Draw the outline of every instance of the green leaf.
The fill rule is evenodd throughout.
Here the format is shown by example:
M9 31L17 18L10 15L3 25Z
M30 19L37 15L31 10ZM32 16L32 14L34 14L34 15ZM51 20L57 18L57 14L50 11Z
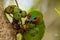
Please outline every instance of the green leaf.
M40 17L40 21L35 25L37 26L33 28L28 31L27 30L24 34L24 39L27 40L41 40L44 35L45 31L45 26L42 13L36 10L32 10L34 11L28 12L33 16L37 16L35 17L39 16ZM29 26L29 25L28 24L28 26Z

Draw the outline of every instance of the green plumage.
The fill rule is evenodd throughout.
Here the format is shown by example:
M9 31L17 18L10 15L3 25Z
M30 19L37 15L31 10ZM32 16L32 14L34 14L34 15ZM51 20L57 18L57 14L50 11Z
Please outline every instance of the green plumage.
M40 21L35 25L35 27L29 30L24 33L24 40L41 40L44 34L45 30L45 26L42 13L38 11L34 10L35 11L28 12L33 16L37 16L35 17L39 16L40 17ZM27 25L29 26L28 23Z

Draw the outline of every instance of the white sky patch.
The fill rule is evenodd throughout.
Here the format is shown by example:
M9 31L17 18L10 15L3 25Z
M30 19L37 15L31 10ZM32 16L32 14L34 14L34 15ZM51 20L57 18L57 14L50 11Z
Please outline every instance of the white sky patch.
M28 11L33 5L33 0L17 0L19 7L20 8L23 10ZM12 4L16 5L15 0L5 0L4 3L4 8L11 4Z
M10 4L10 0L5 0L4 3L4 8L8 6Z
M26 10L26 11L30 9L31 8L33 4L33 0L18 0L19 8L23 9L21 10Z

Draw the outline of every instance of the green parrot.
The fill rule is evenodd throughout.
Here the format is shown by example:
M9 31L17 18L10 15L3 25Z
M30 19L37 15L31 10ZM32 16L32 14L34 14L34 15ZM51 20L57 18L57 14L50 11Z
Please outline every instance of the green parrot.
M23 36L24 34L24 40L41 40L44 35L45 31L45 26L42 13L36 10L33 10L28 13L31 14L27 16L29 16L28 19L29 17L33 16L31 19L30 17L30 20L34 20L34 17L41 17L40 18L40 19L36 24L36 20L35 23L31 23L32 21L31 22L27 22L26 25L30 27L32 27L32 28L25 32L24 32ZM30 15L31 15L32 16L30 16ZM37 18L35 18L35 19L36 19Z

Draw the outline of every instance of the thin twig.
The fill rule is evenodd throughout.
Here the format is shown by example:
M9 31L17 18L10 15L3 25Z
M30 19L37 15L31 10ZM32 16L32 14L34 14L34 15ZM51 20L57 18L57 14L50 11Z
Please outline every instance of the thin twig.
M17 7L19 8L17 0L15 0Z

